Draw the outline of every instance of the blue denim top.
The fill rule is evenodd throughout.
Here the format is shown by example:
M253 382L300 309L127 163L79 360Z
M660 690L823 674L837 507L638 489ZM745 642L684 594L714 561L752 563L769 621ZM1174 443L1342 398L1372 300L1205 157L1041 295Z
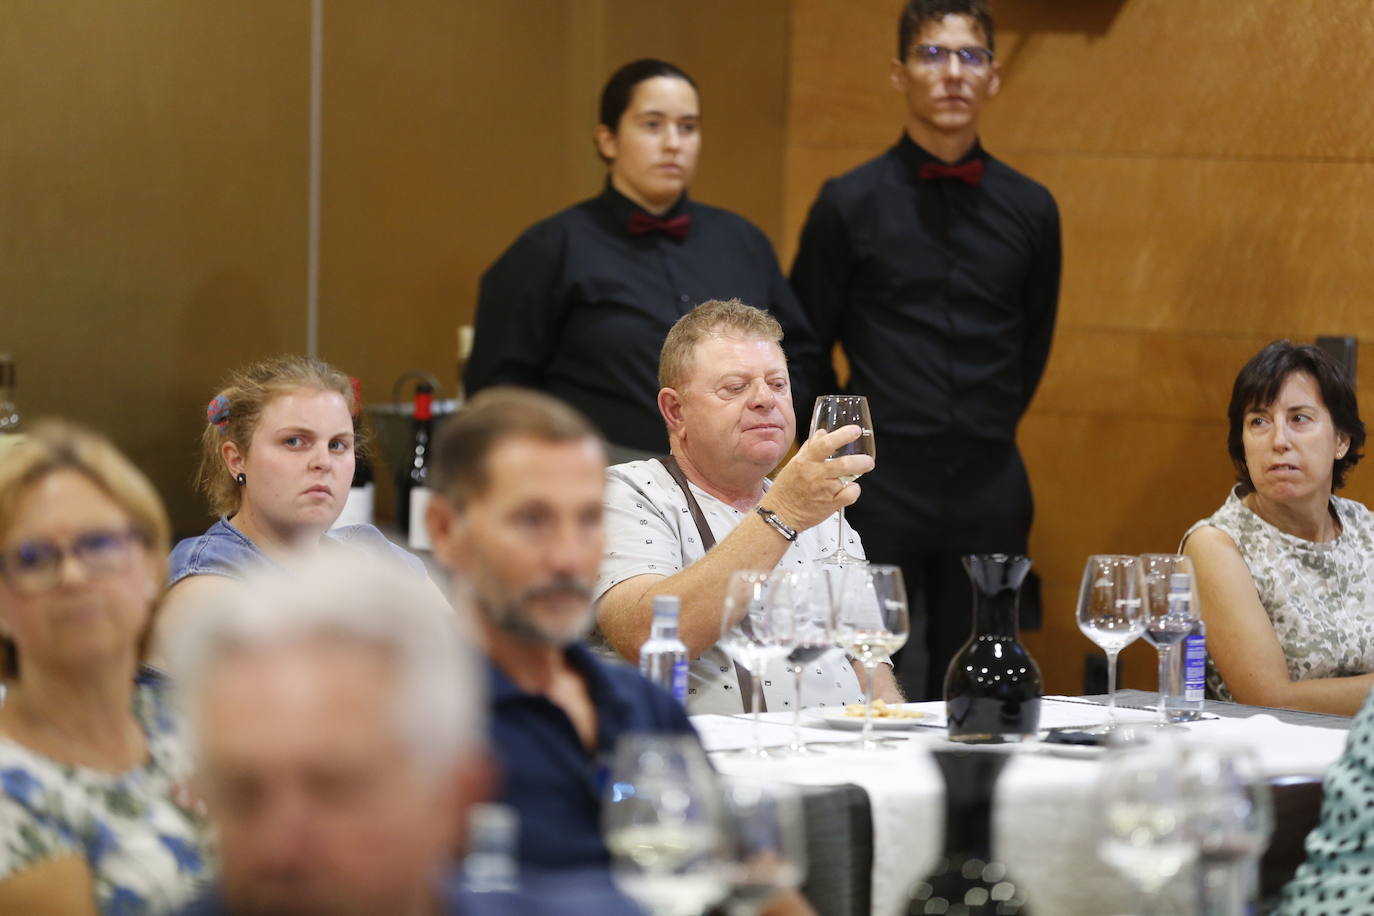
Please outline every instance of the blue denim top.
M173 549L169 558L168 587L187 577L206 574L242 579L253 565L272 562L252 541L222 517L202 535L181 540ZM326 540L388 554L422 575L426 574L423 562L417 557L388 540L378 529L370 525L363 524L339 527L324 534Z

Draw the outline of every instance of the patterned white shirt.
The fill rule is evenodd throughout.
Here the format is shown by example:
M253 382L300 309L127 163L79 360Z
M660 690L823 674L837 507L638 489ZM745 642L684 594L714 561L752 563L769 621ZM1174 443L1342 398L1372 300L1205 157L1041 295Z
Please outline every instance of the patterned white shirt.
M595 591L598 599L618 583L643 574L671 577L706 554L685 496L669 472L656 459L616 465L608 468L608 484L605 497L607 545ZM733 661L719 646L714 646L690 662L687 707L690 714L712 713L733 714L745 709ZM832 706L863 702L863 690L852 667L842 653L833 652L805 664L802 679L802 707ZM834 552L838 533L835 517L800 533L778 565L808 566ZM795 679L792 664L782 658L769 663L762 683L766 707L771 712L790 711L795 704ZM692 484L692 492L717 542L722 541L747 515ZM857 556L864 556L858 535L844 523L845 551Z

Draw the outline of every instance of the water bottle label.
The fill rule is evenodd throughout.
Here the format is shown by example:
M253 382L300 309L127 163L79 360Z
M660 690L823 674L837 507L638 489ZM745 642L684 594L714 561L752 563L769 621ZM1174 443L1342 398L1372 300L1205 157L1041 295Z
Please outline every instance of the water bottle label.
M1189 635L1185 642L1185 660L1184 677L1185 699L1190 702L1202 702L1205 696L1206 658L1205 637L1200 635Z
M410 548L417 550L427 550L431 549L426 522L426 511L432 492L429 488L416 486L411 489L409 496L409 508L410 528L408 542Z
M680 658L673 663L671 694L681 703L685 705L687 693L688 675L688 661L684 658Z

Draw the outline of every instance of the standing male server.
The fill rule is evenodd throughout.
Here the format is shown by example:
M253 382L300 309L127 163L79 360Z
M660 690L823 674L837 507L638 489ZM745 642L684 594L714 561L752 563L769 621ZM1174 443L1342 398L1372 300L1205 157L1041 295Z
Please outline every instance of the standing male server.
M912 638L898 671L909 698L940 697L948 661L970 633L971 591L959 558L968 552L1025 552L1033 511L1029 482L1015 442L1016 428L1038 385L1048 357L1057 305L1061 255L1058 210L1048 190L986 153L977 140L981 107L999 89L993 23L984 0L908 0L899 21L899 57L891 62L891 85L907 99L906 129L894 147L843 176L826 181L808 216L790 280L825 348L841 341L853 370L846 390L868 396L880 449L876 470L864 480L865 496L848 511L873 561L900 564L913 597Z

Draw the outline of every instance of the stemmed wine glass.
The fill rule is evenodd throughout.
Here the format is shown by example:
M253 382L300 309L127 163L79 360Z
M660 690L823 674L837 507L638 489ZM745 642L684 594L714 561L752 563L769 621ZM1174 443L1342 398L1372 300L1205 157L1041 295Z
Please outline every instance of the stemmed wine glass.
M726 755L759 758L774 756L760 745L759 726L763 695L762 688L766 667L773 659L785 657L791 652L796 615L793 599L797 589L792 573L757 570L735 570L728 579L721 624L721 646L730 658L739 660L750 672L752 683L751 709L753 716L753 741L750 748Z
M787 658L792 663L795 682L795 697L793 707L793 739L786 749L785 756L823 756L821 752L809 747L803 739L801 731L802 687L804 666L837 648L833 630L834 620L832 580L846 567L818 564L810 568L794 570L792 582L797 590L794 600L795 618L792 649Z
M1266 849L1274 826L1273 805L1268 785L1253 750L1247 747L1210 744L1185 748L1184 789L1188 803L1189 823L1198 847L1198 894L1204 913L1241 913L1247 908L1257 879L1257 861Z
M635 733L624 736L616 744L602 820L603 833L612 858L612 878L621 890L655 916L697 916L724 898L729 888L724 812L715 776L695 736Z
M755 916L776 893L799 887L807 869L804 818L800 791L794 786L775 780L733 778L723 781L722 794L725 803L727 845L726 850L732 891L723 908L730 916Z
M837 449L830 459L865 453L876 460L876 444L866 397L854 395L824 395L817 398L810 427L810 435L832 431L850 425L858 425L863 432L858 439ZM830 564L861 564L866 562L863 558L850 555L844 548L844 506L838 512L837 544L835 553L819 562ZM840 477L846 485L856 479L856 475Z
M1147 901L1147 913L1153 910L1164 887L1197 857L1197 844L1189 822L1188 799L1184 789L1183 754L1173 741L1158 740L1112 752L1107 758L1097 788L1103 828L1097 847L1102 859L1123 873Z
M1078 600L1077 619L1080 630L1092 641L1104 650L1108 659L1108 704L1106 722L1093 731L1109 732L1116 728L1115 703L1117 657L1122 649L1140 637L1146 625L1143 603L1143 576L1139 557L1123 555L1095 555L1088 558Z
M860 748L866 751L888 748L872 738L873 684L876 667L907 642L909 624L907 599L900 568L892 565L869 564L862 566L852 566L837 570L833 581L837 589L834 595L835 621L833 632L837 644L862 663L866 671L865 712Z
M1146 627L1143 638L1157 649L1159 664L1159 715L1154 727L1172 729L1181 728L1171 724L1166 703L1167 689L1179 646L1192 630L1198 615L1196 584L1191 559L1183 555L1169 554L1147 554L1140 556L1145 586Z

